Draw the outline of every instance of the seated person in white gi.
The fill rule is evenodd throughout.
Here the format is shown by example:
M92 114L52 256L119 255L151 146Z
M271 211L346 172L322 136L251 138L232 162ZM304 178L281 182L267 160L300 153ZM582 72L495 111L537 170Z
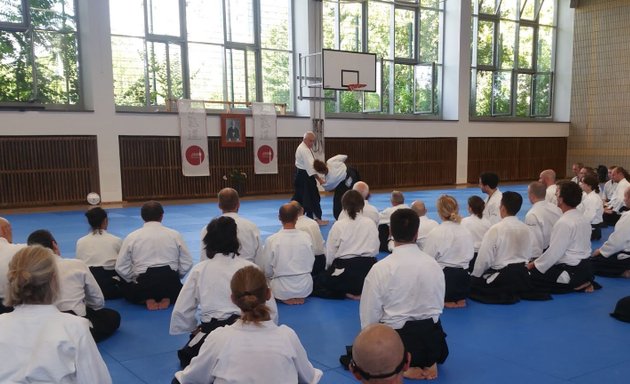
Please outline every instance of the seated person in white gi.
M322 375L322 371L313 367L296 333L285 325L278 326L271 319L270 309L264 304L271 298L271 291L268 287L263 272L252 265L236 271L231 281L231 299L241 310L241 318L232 325L217 329L208 336L199 353L184 370L176 373L173 383L252 383L318 383Z
M483 212L483 218L490 222L492 224L497 224L501 219L499 209L502 196L502 192L498 189L499 179L497 174L490 172L485 172L480 175L479 182L479 186L482 192L488 195L485 201L485 204Z
M397 210L403 208L409 208L409 206L403 202L405 202L404 193L395 190L391 192L390 199L391 206L385 209L379 213L379 218L378 229L380 245L378 251L389 252L388 243L390 235L389 223L391 214Z
M611 178L617 185L615 188L615 193L605 207L603 215L603 221L608 225L614 226L619 219L622 212L627 210L623 202L625 190L630 186L630 182L628 180L630 177L627 172L623 167L615 167L611 173Z
M437 261L444 273L446 284L445 307L452 308L466 307L466 299L470 290L470 276L468 270L470 262L474 254L474 248L472 236L468 230L460 224L461 220L459 214L457 201L452 196L442 195L437 199L437 211L443 223L430 232L425 242L423 250Z
M574 177L570 180L573 182L577 184L579 183L580 179L580 174L579 176L580 171L584 166L584 164L580 162L576 163L573 163L572 166L572 171L574 175Z
M190 333L190 341L178 352L181 368L186 367L197 354L208 334L217 328L232 324L240 317L240 310L231 300L230 282L235 272L240 269L247 266L255 266L255 264L238 256L239 243L237 237L237 227L233 217L221 216L212 220L207 226L207 232L204 240L206 255L201 262L194 266L186 280L174 306L171 317L170 330L171 335ZM277 324L277 307L273 297L266 303L272 314L272 318Z
M501 221L491 227L484 235L472 273L470 298L480 302L494 304L513 304L526 296L531 289L528 272L526 266L532 254L532 235L528 226L519 220L516 216L522 205L522 196L515 192L507 191L502 194L500 209Z
M326 261L325 252L325 244L319 224L314 220L305 215L304 216L304 211L300 203L294 200L290 203L297 207L299 212L297 221L295 227L297 229L306 232L310 236L313 246L313 251L315 255L315 261L310 275L315 276L325 270Z
M448 355L448 348L439 318L443 310L445 291L445 279L440 267L436 261L417 247L416 243L419 221L417 214L409 209L399 209L391 215L391 229L396 245L392 254L377 263L371 270L366 277L360 303L360 317L362 329L374 323L382 323L395 329L400 335L406 350L411 353L410 368L404 374L406 378L425 379L433 379L437 377L437 364L443 363Z
M161 204L156 201L149 201L142 206L141 213L142 218L145 222L143 227L129 234L123 242L115 267L118 274L125 279L128 284L123 284L123 294L128 301L138 304L145 304L148 310L167 309L176 299L182 287L180 279L192 268L192 259L183 238L180 233L161 224L163 219L164 211Z
M564 293L577 291L592 292L596 286L594 282L591 261L590 262L591 248L590 238L591 232L591 226L581 213L575 209L581 203L582 191L578 185L569 181L558 182L558 205L563 214L553 227L551 235L549 248L538 258L527 266L530 271L531 282L537 289L552 293Z
M617 183L613 180L612 175L613 170L618 166L608 166L607 180L608 179L604 185L602 193L602 200L606 203L610 201L613 197L616 191Z
M18 251L26 246L26 244L12 244L13 237L12 236L12 228L10 222L4 218L0 217L0 314L12 311L12 307L5 307L2 301L5 296L5 288L7 284L7 275L9 263L11 259Z
M539 176L539 182L543 183L546 187L546 195L545 200L549 202L554 205L557 205L557 201L556 192L557 188L556 181L556 172L552 169L546 169L541 172Z
M101 289L85 263L80 260L62 258L57 242L48 230L37 230L30 234L27 240L28 245L40 245L46 248L55 255L54 259L58 268L60 290L55 304L60 311L85 318L90 321L90 331L96 342L106 339L114 333L120 326L120 315L117 311L104 307L104 299Z
M403 343L398 333L388 326L383 324L372 324L362 330L355 339L352 346L352 360L349 364L349 369L357 380L365 384L375 383L384 384L402 384L404 378L403 373L408 370L411 357L410 353L405 351Z
M258 252L262 249L260 241L260 231L256 224L249 220L244 218L238 214L240 207L240 199L237 191L232 188L223 188L218 194L218 204L219 208L222 212L222 216L230 217L234 219L237 225L237 234L240 245L239 252L239 257L255 262ZM201 232L201 260L206 256L204 240L206 233L206 228L205 225Z
M59 293L59 282L57 265L54 255L48 250L38 245L20 249L9 264L7 295L5 299L7 306L16 306L13 312L0 316L0 383L89 383L110 384L112 381L107 368L88 329L88 320L60 312L53 304Z
M286 304L293 305L304 304L305 298L310 295L313 289L313 279L311 274L315 259L311 239L308 234L295 228L299 212L297 207L288 202L280 207L278 217L282 224L282 230L268 237L261 256L257 262L269 280L272 292L276 298Z
M327 191L334 191L333 204L333 214L336 220L342 211L341 199L344 193L352 188L355 183L361 179L357 170L346 165L347 155L340 154L330 158L325 163L319 159L315 159L313 165L314 169L319 173L325 175L322 187Z
M528 185L528 198L532 205L530 209L526 214L524 222L528 225L533 236L532 253L530 260L541 256L544 251L548 248L552 229L554 225L561 216L563 212L557 206L551 203L546 200L546 191L547 187L541 182L533 182Z
M418 238L416 242L419 248L423 249L425 240L430 232L435 228L439 226L438 222L432 219L427 216L427 210L425 205L422 200L415 200L411 205L411 209L418 215L420 222L418 232ZM394 240L390 234L388 245L388 249L391 253L394 248Z
M380 214L377 208L369 203L370 194L369 185L362 181L358 181L360 182L355 183L352 189L359 192L362 196L364 200L364 207L362 211L362 214L367 217L374 221L375 225L378 226L380 218ZM338 219L348 218L347 211L342 210Z
M326 298L342 299L346 297L353 299L358 299L362 289L365 277L376 260L378 252L378 231L373 221L361 214L364 202L363 198L359 192L352 190L346 192L342 199L342 206L349 217L335 222L330 230L327 241L326 258L326 271L315 278L313 295Z
M462 218L461 225L469 231L473 239L474 254L469 264L468 271L472 272L474 265L483 237L492 224L487 220L483 218L483 212L485 207L485 203L481 197L474 195L467 199L469 216Z
M577 208L584 216L591 225L591 241L600 240L602 236L601 230L603 219L603 203L599 194L599 180L596 175L588 174L579 182L579 184L583 192L583 197L581 202Z
M121 279L115 271L115 265L122 243L122 239L107 232L109 222L107 212L103 209L99 207L93 207L86 212L85 215L91 228L90 233L78 240L76 244L76 258L85 262L94 276L102 291L105 299L112 299L122 297L120 285Z
M626 211L621 214L621 218L617 222L613 232L602 246L602 247L594 251L591 259L594 272L597 275L612 277L619 277L630 278L630 211ZM624 198L624 203L626 207L630 207L630 187L625 189Z

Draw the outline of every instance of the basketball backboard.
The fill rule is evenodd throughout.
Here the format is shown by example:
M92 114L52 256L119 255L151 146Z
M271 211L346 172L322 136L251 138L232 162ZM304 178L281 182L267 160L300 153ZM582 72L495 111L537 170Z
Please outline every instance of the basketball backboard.
M350 84L366 84L360 90L366 92L377 92L376 60L376 54L324 49L322 52L322 59L323 75L322 77L323 89L330 90L338 90L347 91Z

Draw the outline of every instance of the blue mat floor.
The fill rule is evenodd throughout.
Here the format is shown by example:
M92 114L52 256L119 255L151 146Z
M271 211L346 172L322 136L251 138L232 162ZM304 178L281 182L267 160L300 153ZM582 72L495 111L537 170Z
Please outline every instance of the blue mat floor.
M597 278L604 288L591 294L574 294L554 296L554 300L545 302L523 302L508 306L486 305L470 301L465 309L446 309L442 317L450 350L449 358L439 369L439 377L435 383L615 383L628 383L630 375L630 324L619 322L609 316L619 298L630 295L630 280ZM112 337L98 345L115 383L169 383L178 366L176 352L187 340L187 336L169 336L170 310L150 312L121 300L111 300L106 305L119 311L122 317L121 329ZM309 298L304 306L279 305L279 320L297 332L313 364L325 372L321 383L340 384L357 382L339 365L338 358L360 330L358 301L337 301ZM3 215L13 223L14 242L23 243L30 232L41 227L51 230L58 242L64 257L74 258L76 240L88 232L88 227L82 211ZM199 260L201 228L220 213L215 203L192 203L185 205L165 205L164 225L182 232L195 261ZM242 200L240 214L258 224L263 239L278 230L277 209L286 200ZM466 216L466 199L472 195L482 195L478 188L453 189L405 192L406 203L419 199L425 200L431 218L436 219L435 202L438 196L446 193L454 196L460 204L460 213ZM110 221L110 232L122 238L143 224L137 208L108 209ZM501 191L511 190L522 193L525 202L518 216L522 219L531 205L526 199L526 185L500 186ZM389 205L389 194L375 194L370 201L380 210ZM332 196L322 198L324 216L332 217ZM325 237L332 224L321 229ZM604 230L604 239L611 233L612 227ZM600 241L593 244L594 249L601 245Z

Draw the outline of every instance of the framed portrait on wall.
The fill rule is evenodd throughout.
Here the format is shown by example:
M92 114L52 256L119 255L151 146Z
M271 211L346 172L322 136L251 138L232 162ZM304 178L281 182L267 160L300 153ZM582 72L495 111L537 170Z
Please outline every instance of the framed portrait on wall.
M237 114L221 114L221 147L245 147L246 139L245 115Z

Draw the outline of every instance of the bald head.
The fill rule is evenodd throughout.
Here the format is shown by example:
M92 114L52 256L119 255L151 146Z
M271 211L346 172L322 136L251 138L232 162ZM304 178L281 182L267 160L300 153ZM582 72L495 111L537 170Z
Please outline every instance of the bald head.
M10 243L12 243L12 228L10 222L4 218L0 217L0 237L1 237L5 239Z
M383 324L374 324L363 329L354 341L352 349L352 357L356 365L352 370L355 377L363 382L376 383L402 383L402 371L395 374L387 378L367 380L358 372L359 370L372 376L390 373L395 371L403 359L405 353L403 344L401 339L397 332L388 326Z
M423 201L421 200L415 200L411 205L411 209L420 217L425 216L427 212L426 207Z
M556 174L554 170L550 169L546 169L541 172L539 177L539 181L543 183L547 186L549 186L555 184L556 180Z
M369 188L368 184L362 181L358 181L360 182L355 183L353 187L353 190L357 191L360 193L364 200L368 199L370 195Z
M289 203L294 206L298 209L299 216L301 216L304 214L304 210L302 206L298 201L294 200L293 200Z
M239 196L237 191L232 188L223 188L218 195L218 204L223 213L232 212L238 212L240 205Z

